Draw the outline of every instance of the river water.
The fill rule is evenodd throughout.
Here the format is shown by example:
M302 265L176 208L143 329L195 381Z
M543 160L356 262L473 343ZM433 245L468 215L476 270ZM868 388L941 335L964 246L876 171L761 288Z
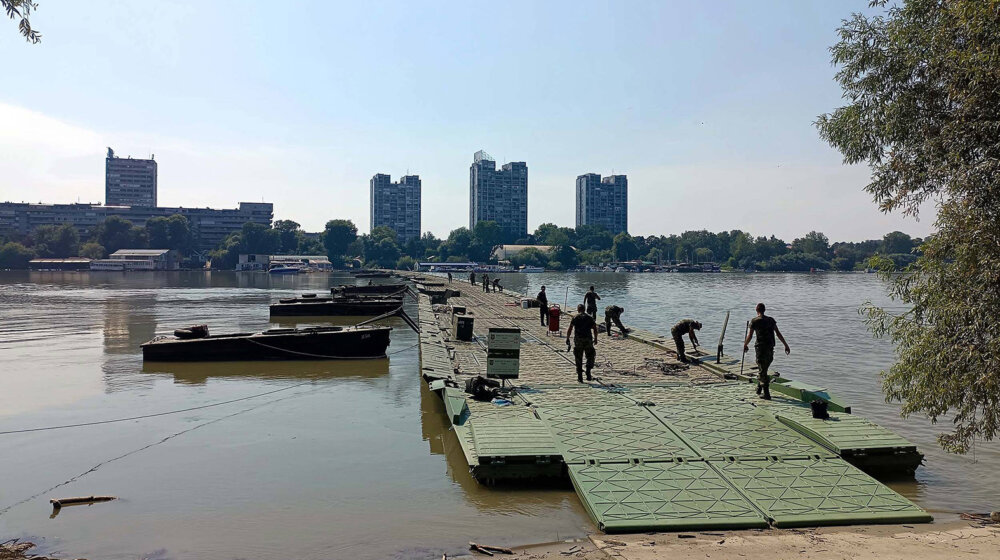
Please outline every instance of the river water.
M386 361L143 365L138 344L181 326L206 322L215 333L269 329L267 303L301 292L319 292L350 279L319 274L284 277L231 272L110 273L0 272L0 433L184 411L141 419L50 430L0 434L0 538L27 537L52 554L105 559L166 558L434 558L463 551L469 540L515 545L581 536L594 529L571 488L488 489L471 479L454 435L447 428L440 402L419 380L416 335L398 323ZM551 302L576 304L593 283L605 303L625 306L624 323L663 333L679 318L692 317L703 321L702 342L713 346L726 310L734 311L726 341L728 353L739 354L739 339L757 301L765 301L793 349L791 356L778 355L775 368L787 377L825 386L855 406L854 410L914 441L928 457L914 480L890 485L944 520L958 512L995 510L1000 477L1000 445L982 444L968 457L947 456L933 441L938 428L921 418L902 419L880 396L878 372L892 362L892 347L867 335L857 309L866 300L887 304L881 285L872 274L505 274L504 286L531 293L546 283ZM102 494L117 495L116 502L65 508L54 518L47 499Z

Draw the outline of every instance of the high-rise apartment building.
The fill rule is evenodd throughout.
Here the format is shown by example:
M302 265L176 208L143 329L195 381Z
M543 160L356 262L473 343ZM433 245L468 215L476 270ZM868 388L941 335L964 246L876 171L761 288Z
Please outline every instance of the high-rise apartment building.
M601 225L613 234L628 231L628 206L627 177L623 175L613 175L602 178L599 174L589 173L576 177L576 226L587 225Z
M398 183L392 182L389 174L375 174L370 181L370 229L382 226L388 226L396 232L399 244L403 244L414 238L419 238L421 234L421 181L418 175L409 175L401 177Z
M527 206L528 172L526 162L513 162L505 164L498 171L493 157L481 150L474 153L474 161L470 168L470 215L469 226L471 230L480 221L496 221L503 231L507 243L527 236Z
M108 147L106 162L106 188L105 205L113 206L157 207L157 163L152 159L137 159L116 157L112 149Z

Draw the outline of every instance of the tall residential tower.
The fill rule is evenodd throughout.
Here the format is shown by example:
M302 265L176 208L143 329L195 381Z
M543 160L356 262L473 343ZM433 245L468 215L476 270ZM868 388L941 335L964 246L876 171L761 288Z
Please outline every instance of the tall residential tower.
M473 163L470 168L470 213L469 226L471 230L480 221L496 221L501 228L508 243L527 236L527 206L528 170L525 162L513 162L505 164L498 171L493 157L481 150L475 153Z
M382 226L388 226L396 232L399 244L403 244L411 239L421 237L421 181L418 175L409 175L401 177L398 183L392 183L390 175L381 173L373 176L370 182L370 229Z
M106 188L105 205L113 206L157 207L157 163L152 159L118 158L112 149L108 147L106 161Z
M628 209L627 177L623 175L613 175L602 178L599 174L589 173L576 177L576 226L587 225L599 225L604 227L613 235L628 230Z

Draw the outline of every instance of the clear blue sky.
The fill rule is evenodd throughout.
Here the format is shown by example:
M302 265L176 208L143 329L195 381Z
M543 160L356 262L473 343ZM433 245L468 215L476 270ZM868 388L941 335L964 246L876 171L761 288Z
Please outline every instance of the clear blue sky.
M418 173L423 181L423 228L440 236L468 221L468 169L475 151L483 148L501 162L526 161L529 168L529 228L548 222L573 226L574 177L587 172L628 174L630 186L630 231L637 235L678 233L686 229L743 230L791 239L816 228L836 240L861 240L896 229L923 236L931 230L932 208L919 221L880 214L863 189L869 175L865 166L842 167L840 155L820 141L811 122L841 102L827 53L841 19L867 7L867 1L591 2L399 2L107 1L45 0L31 20L44 36L41 45L25 44L10 21L0 21L0 51L5 53L0 92L0 200L102 202L105 146L122 155L155 156L159 163L159 198L162 205L234 207L239 200L274 201L276 218L296 219L308 230L320 230L327 219L344 216L368 230L368 181L374 173Z

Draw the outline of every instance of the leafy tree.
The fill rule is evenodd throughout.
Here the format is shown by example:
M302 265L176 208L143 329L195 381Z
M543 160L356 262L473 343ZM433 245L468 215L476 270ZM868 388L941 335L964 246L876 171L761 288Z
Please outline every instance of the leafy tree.
M364 247L364 257L366 265L373 265L383 268L392 268L400 258L401 251L396 241L397 236L394 230L386 226L381 226L373 229L370 235L362 236Z
M79 236L75 227L71 224L63 224L58 226L48 225L37 227L33 233L35 244L35 251L39 257L47 257L64 258L77 255L79 248Z
M458 260L454 260L449 262L461 262L470 260L468 256L470 247L472 243L472 232L467 228L461 227L451 231L447 240L441 245L441 251L446 258L455 257L460 257Z
M398 270L413 270L415 266L417 261L413 258L407 255L404 255L397 260L395 267Z
M654 247L647 253L644 259L645 261L652 262L657 264L661 264L663 257L663 251L657 247Z
M243 253L250 254L277 254L281 247L281 241L279 232L262 224L248 222L243 224L240 234L240 248Z
M101 259L105 258L106 254L104 247L97 243L92 242L88 242L81 245L79 249L79 256L91 259Z
M104 247L108 253L113 253L121 249L135 249L147 247L148 242L145 229L134 225L129 221L119 216L109 216L97 225L94 231L93 240Z
M568 243L557 247L553 248L549 266L558 270L572 268L578 265L579 259L576 251Z
M19 33L29 42L35 44L39 43L42 35L32 28L29 20L31 11L37 9L37 3L30 0L0 0L0 6L11 20L19 21L18 26Z
M153 217L146 221L145 228L145 234L149 248L162 249L172 249L187 255L193 249L194 238L188 218L180 214L175 214L168 217L162 216Z
M639 255L639 249L632 236L625 232L621 232L614 236L612 251L616 260L621 261L626 261L636 259Z
M826 258L830 256L830 250L829 239L824 234L815 231L811 231L802 238L794 239L792 243L792 251L811 254L822 258Z
M478 221L475 226L472 233L472 240L469 248L468 255L471 260L478 262L485 262L491 259L494 251L497 248L503 243L504 234L502 228L494 221Z
M576 230L576 246L582 250L608 250L612 248L613 242L613 235L602 226L594 225L580 225Z
M840 41L830 50L848 104L818 118L819 135L842 153L846 164L867 163L873 174L866 188L883 211L918 216L924 200L937 201L936 233L920 247L922 254L901 274L889 258L874 259L892 297L907 308L903 312L866 304L862 310L874 335L888 337L895 343L897 362L881 378L886 400L902 402L902 415L925 414L933 421L947 417L952 428L938 438L944 449L965 453L976 439L993 440L1000 426L1000 319L995 312L1000 306L1000 181L1000 138L996 132L1000 116L999 60L1000 28L996 0L907 0L885 10L885 0L872 3L886 12L874 17L856 13L839 28Z
M302 236L299 223L291 220L276 220L272 227L279 232L281 244L280 251L285 254L297 254Z
M896 231L884 235L880 252L887 254L903 254L910 253L914 247L914 241L910 236L902 232Z
M317 237L308 237L304 234L300 236L299 243L294 252L303 255L323 255L327 253L322 241Z
M337 264L343 262L343 258L348 252L348 248L357 238L357 229L351 220L338 219L327 221L323 235L323 243L326 248L329 257L332 263ZM361 255L358 251L354 256Z
M778 256L774 257L757 265L760 269L776 272L806 272L813 269L824 270L831 268L830 262L811 253L793 252Z
M511 265L517 267L522 266L536 266L547 267L549 260L549 255L534 247L529 247L518 252L510 257Z
M0 247L0 269L22 269L27 268L29 261L35 257L34 252L20 243L14 242L8 242Z
M701 263L705 262L709 262L714 260L714 254L712 250L708 248L704 247L700 247L694 250L694 258L695 262Z

